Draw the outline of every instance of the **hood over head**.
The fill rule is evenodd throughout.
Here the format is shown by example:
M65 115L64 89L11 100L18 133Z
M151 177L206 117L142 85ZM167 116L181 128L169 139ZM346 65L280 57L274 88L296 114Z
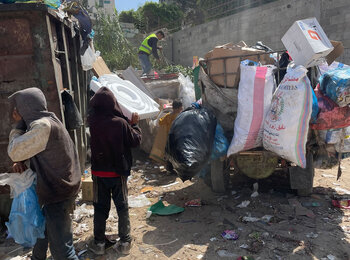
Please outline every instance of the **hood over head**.
M29 88L22 90L16 92L8 97L13 107L15 107L19 114L21 115L27 126L28 129L33 121L34 121L44 117L51 117L57 119L54 113L48 112L46 99L43 93L39 88L33 87L34 88Z
M110 90L106 87L101 87L95 94L91 99L90 101L90 105L92 109L93 109L92 114L89 115L89 120L93 119L93 117L97 116L116 117L120 117L128 121L127 117L124 116L115 96L114 95L111 90Z

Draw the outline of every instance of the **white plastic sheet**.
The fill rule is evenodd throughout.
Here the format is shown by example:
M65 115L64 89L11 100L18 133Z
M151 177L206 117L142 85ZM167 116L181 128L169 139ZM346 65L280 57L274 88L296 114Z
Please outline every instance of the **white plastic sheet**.
M189 76L185 77L184 75L180 73L179 75L180 89L179 97L182 101L184 109L185 108L190 107L192 103L196 101L195 98L194 84L191 80Z
M114 74L107 74L100 77L97 82L92 80L90 83L90 87L95 93L100 87L104 86L111 90L116 98L121 108L124 115L130 119L131 119L132 113L137 112L139 115L141 120L155 117L159 112L159 105L152 99L143 92L132 83L130 81L124 80Z
M22 173L6 173L0 174L0 184L1 186L5 185L9 185L11 189L10 193L10 197L13 198L17 197L19 194L23 192L31 186L36 176L36 174L30 169L28 169Z

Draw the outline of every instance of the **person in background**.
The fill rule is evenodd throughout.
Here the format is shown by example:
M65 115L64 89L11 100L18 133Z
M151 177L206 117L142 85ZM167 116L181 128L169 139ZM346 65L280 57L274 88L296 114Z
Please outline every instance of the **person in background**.
M46 222L45 238L37 240L32 253L32 260L45 260L49 245L53 259L62 260L60 259L78 260L73 246L72 225L70 215L72 212L75 199L80 189L81 173L79 161L75 146L63 124L59 120L54 113L48 112L45 96L41 90L37 88L29 88L14 93L9 99L13 107L12 117L17 123L16 127L10 133L8 149L8 154L14 163L13 168L14 172L22 172L26 170L25 160L30 160L30 167L37 175L37 184L36 189L39 203L42 207Z
M162 49L162 47L161 46L157 47L158 40L162 40L165 36L164 32L163 31L159 31L156 33L150 34L149 36L144 39L139 48L139 50L138 55L143 72L143 74L149 74L152 68L152 67L151 63L149 59L149 55L152 53L155 59L160 63L160 59L158 54L157 49Z
M111 199L113 199L118 215L118 231L120 239L114 247L118 253L126 255L130 253L132 239L130 235L130 225L127 196L128 198L127 178L130 174L132 163L132 159L131 148L139 146L141 142L141 130L137 125L139 118L138 113L133 113L130 121L124 116L118 103L112 92L107 87L101 87L90 100L91 111L88 118L90 128L91 140L91 172L93 176L94 204L94 238L89 245L89 249L97 255L104 255L107 241L105 236L106 224L111 205Z
M167 114L163 117L159 119L159 126L164 128L165 126L167 135L169 134L170 129L173 122L176 118L183 110L183 106L182 102L178 99L175 99L172 104L172 108L173 110L172 112Z
M171 162L166 162L165 157L165 149L169 132L170 132L171 126L173 122L180 113L182 112L183 108L182 102L177 99L173 101L172 106L173 110L171 113L167 113L166 115L159 119L159 128L150 154L150 158L160 163L167 165L167 169L168 171L172 171L172 167L170 163Z

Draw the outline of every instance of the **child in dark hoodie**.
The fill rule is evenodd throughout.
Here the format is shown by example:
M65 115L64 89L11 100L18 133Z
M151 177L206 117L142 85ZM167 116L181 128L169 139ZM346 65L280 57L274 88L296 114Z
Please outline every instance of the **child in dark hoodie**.
M46 221L46 230L44 239L38 239L34 247L32 257L33 260L45 260L47 251L49 244L51 253L54 259L61 259L78 260L73 246L72 229L70 215L75 198L80 188L81 172L77 153L73 142L64 126L55 115L55 114L47 111L46 99L42 91L37 88L29 88L14 93L9 98L14 108L12 115L17 124L16 128L11 131L9 139L8 153L10 158L15 162L13 167L15 172L23 172L26 168L24 161L30 160L30 168L37 173L37 185L36 189L39 202L42 208Z
M108 217L111 205L111 199L113 199L118 215L118 229L120 240L115 248L120 254L129 254L131 246L130 225L127 196L128 195L127 184L127 178L130 174L132 159L131 148L139 146L141 139L141 132L137 124L139 120L138 114L134 112L131 122L124 116L114 95L108 88L103 87L96 92L90 101L91 112L88 118L90 128L91 140L91 170L93 177L94 201L94 238L89 245L89 249L97 255L103 255L105 252L105 240L106 221Z

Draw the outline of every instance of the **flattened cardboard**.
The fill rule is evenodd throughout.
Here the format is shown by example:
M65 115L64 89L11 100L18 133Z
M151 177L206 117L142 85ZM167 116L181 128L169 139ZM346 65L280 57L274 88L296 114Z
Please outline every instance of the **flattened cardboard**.
M331 44L332 44L334 48L326 57L327 64L330 65L344 52L344 47L342 43L343 42L337 41L332 41L331 39Z

